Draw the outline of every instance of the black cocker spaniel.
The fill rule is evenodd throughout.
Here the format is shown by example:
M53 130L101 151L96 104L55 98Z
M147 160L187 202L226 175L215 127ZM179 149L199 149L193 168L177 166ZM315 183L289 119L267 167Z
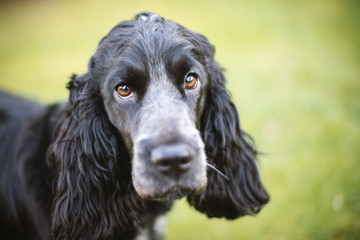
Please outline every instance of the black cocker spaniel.
M158 229L159 220L171 207L172 201L185 197L194 208L210 217L234 219L240 216L257 214L269 198L261 182L256 164L256 151L252 139L239 126L238 114L225 86L225 80L220 67L214 59L214 48L205 37L152 13L144 12L138 14L133 20L125 21L116 26L100 42L96 52L90 60L87 74L73 76L68 85L70 92L69 102L44 106L3 93L0 94L0 239L135 239L141 236L147 239L162 239L162 233Z

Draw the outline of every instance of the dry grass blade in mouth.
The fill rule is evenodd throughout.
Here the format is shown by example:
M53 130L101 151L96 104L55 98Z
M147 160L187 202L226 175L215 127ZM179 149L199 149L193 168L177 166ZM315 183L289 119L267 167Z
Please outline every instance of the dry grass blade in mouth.
M230 182L230 179L223 173L215 167L210 164L211 163L206 163L207 165L218 173L222 176L228 181Z

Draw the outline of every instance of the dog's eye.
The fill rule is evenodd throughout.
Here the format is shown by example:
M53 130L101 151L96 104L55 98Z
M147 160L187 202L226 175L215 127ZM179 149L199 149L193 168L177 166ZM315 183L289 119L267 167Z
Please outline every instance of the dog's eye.
M197 74L195 73L190 73L186 75L185 80L185 87L188 89L192 89L196 88L199 78Z
M116 89L117 93L122 97L129 97L131 95L132 91L130 87L128 85L124 84L121 84L117 86Z

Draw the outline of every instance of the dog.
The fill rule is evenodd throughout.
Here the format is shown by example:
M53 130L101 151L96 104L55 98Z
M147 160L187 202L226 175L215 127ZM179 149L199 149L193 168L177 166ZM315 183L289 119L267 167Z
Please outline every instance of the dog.
M159 227L163 215L170 210L173 201L186 197L191 206L210 217L233 219L246 215L256 215L270 199L261 181L256 162L257 150L251 137L240 128L238 113L225 86L226 81L220 66L214 59L214 48L204 36L153 13L143 12L136 15L132 20L124 21L116 26L101 40L95 53L90 59L87 72L81 75L73 75L67 87L70 91L69 101L46 106L1 92L0 97L0 152L1 156L0 203L0 238L5 239L163 239L163 234Z

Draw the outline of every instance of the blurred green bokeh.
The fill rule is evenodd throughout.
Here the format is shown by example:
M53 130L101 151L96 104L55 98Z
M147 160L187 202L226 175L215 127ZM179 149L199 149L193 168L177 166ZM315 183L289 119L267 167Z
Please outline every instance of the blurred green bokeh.
M216 58L226 70L228 85L239 111L243 128L254 137L260 150L266 154L261 156L259 164L263 180L271 196L271 201L258 216L229 221L221 219L209 219L189 207L185 200L178 202L168 217L167 240L190 239L202 240L211 239L360 239L360 26L359 1L321 0L270 1L230 0L171 1L159 0L125 1L97 1L93 0L67 1L29 1L0 1L0 87L9 91L44 102L53 102L66 99L67 95L65 85L72 73L81 73L86 71L88 60L95 50L99 40L118 22L133 17L138 11L149 10L158 13L208 37L217 49Z

